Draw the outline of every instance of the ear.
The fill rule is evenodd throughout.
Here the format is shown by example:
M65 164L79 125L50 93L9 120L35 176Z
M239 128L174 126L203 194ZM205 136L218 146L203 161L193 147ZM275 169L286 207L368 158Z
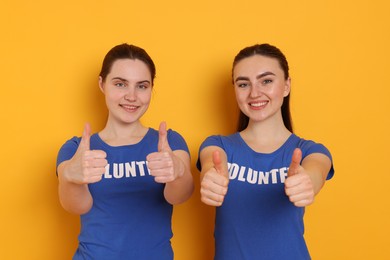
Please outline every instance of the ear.
M291 88L291 78L289 77L285 82L284 97L288 96L290 94Z
M102 77L100 75L99 78L99 86L100 90L104 93L104 82Z

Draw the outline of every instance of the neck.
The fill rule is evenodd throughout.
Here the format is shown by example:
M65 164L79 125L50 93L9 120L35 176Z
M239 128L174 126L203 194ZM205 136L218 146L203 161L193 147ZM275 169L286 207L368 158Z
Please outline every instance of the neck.
M99 132L99 135L101 139L110 145L114 146L127 145L133 144L137 143L144 137L148 130L148 128L142 125L140 121L136 121L132 123L127 123L113 122L109 119L104 129Z
M257 122L249 121L248 127L240 133L245 142L254 150L258 152L270 153L278 149L290 137L291 133L284 125L282 118L279 120L273 120Z

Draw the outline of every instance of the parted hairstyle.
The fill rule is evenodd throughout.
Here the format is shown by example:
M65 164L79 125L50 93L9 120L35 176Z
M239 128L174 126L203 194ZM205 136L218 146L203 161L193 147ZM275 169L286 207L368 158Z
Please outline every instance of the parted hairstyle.
M102 67L99 76L102 77L102 80L105 81L106 77L110 72L113 64L116 60L123 59L130 59L134 60L138 59L146 64L151 74L152 84L153 85L156 74L156 70L154 62L145 50L141 48L134 45L130 45L126 43L124 43L113 47L106 55L103 61Z
M233 62L232 77L234 69L238 62L244 59L255 55L259 55L272 58L278 60L280 66L284 73L284 76L286 80L289 78L289 68L287 60L284 54L276 47L272 45L268 44L255 44L257 45L250 46L243 49L236 55ZM284 97L283 103L281 108L282 116L284 124L289 131L293 132L292 120L291 116L290 107L290 94ZM249 117L245 115L241 110L240 112L237 127L237 131L241 131L245 129L248 125L249 121Z

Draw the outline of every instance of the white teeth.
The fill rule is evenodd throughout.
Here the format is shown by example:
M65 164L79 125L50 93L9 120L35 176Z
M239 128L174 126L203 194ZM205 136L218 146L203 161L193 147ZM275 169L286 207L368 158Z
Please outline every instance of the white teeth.
M263 106L267 104L267 103L265 100L264 102L252 103L250 103L250 106L257 107Z
M121 105L123 108L128 109L136 109L137 107L138 106L128 105Z

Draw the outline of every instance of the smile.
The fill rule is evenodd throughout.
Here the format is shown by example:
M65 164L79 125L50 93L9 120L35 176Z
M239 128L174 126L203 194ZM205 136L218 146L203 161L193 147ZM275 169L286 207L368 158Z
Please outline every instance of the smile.
M127 111L131 112L136 110L140 107L139 106L129 105L121 104L120 106Z
M268 105L268 101L264 101L260 102L252 102L248 104L252 107L262 107L266 105L267 103Z

